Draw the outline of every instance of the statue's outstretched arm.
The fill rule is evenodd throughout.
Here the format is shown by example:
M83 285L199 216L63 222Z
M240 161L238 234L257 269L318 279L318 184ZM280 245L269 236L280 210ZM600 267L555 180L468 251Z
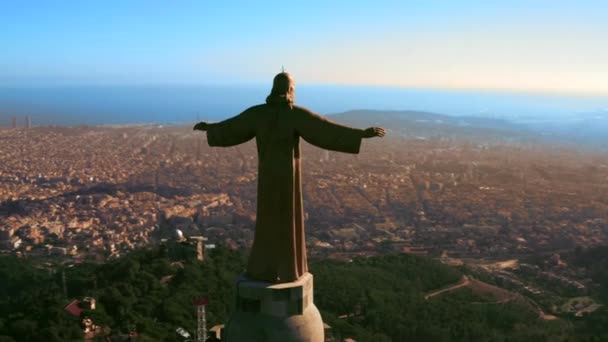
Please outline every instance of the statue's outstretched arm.
M354 153L358 153L359 151L362 138L366 137L366 131L359 129L349 127L336 123L306 109L299 107L294 109L296 117L296 130L301 137L308 142L318 147L341 152Z
M380 137L384 137L385 133L385 129L380 127L370 127L366 129L365 128L363 135L364 138Z
M200 122L194 125L193 130L196 130L207 131L209 124L210 123L204 122Z
M194 129L202 130L207 132L207 139L209 146L218 146L225 147L237 145L248 141L255 137L255 119L256 121L255 111L250 108L238 115L223 121L216 123L210 123L202 122L195 125Z

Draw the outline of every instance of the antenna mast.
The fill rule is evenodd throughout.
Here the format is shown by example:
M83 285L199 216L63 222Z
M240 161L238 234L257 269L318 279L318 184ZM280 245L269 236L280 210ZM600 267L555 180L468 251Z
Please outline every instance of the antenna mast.
M208 303L207 297L203 297L202 299L198 300L194 300L193 303L197 308L197 329L196 342L203 342L207 340L206 314L205 308Z
M201 151L201 136L200 134L195 138L197 139L196 142L197 147L196 154L196 158L197 162L200 161ZM199 115L199 113L197 113L197 123L200 122Z
M62 268L62 283L64 296L67 300L68 298L67 287L67 283L65 271L65 267L63 270Z

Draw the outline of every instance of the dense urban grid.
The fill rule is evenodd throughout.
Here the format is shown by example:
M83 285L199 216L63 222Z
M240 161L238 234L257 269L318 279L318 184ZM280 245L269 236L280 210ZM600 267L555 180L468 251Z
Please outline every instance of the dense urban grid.
M475 139L399 134L390 134L399 130L389 126L389 138L366 141L358 155L327 152L303 143L303 182L308 250L311 256L347 260L356 255L372 255L391 251L429 255L451 265L467 264L500 280L507 286L537 297L544 294L543 281L583 296L591 282L582 270L569 267L559 256L580 246L587 247L605 244L608 237L608 156L582 150L499 138L486 143ZM207 249L219 244L235 249L248 248L252 242L255 217L257 159L254 141L226 149L209 148L203 133L181 126L140 125L136 126L0 128L0 246L3 252L32 257L41 256L69 262L88 260L104 261L141 247L172 239L177 229L187 237L205 236ZM525 260L533 255L546 255L544 262L531 264ZM590 302L575 310L590 310L598 303Z

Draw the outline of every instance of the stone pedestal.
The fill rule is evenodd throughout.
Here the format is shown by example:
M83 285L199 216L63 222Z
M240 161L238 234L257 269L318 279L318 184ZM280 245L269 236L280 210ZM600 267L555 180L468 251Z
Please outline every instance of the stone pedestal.
M323 323L319 312L313 302L313 277L311 273L307 273L295 282L275 284L251 280L241 276L236 282L237 287L236 304L225 328L225 342L324 342L324 332Z

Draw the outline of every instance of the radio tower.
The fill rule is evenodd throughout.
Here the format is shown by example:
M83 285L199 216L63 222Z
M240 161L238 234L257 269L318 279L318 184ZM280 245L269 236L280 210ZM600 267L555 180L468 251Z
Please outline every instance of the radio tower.
M203 342L207 340L206 316L205 308L208 303L207 297L203 297L202 299L198 300L194 300L193 303L197 308L197 329L196 342Z
M67 300L68 299L67 284L66 276L65 271L65 269L63 269L62 272L62 283L64 296Z
M196 139L197 139L196 144L197 144L196 159L198 161L200 161L201 147L201 139L199 134ZM197 119L196 123L198 123L200 119L199 120L199 115L197 112Z

